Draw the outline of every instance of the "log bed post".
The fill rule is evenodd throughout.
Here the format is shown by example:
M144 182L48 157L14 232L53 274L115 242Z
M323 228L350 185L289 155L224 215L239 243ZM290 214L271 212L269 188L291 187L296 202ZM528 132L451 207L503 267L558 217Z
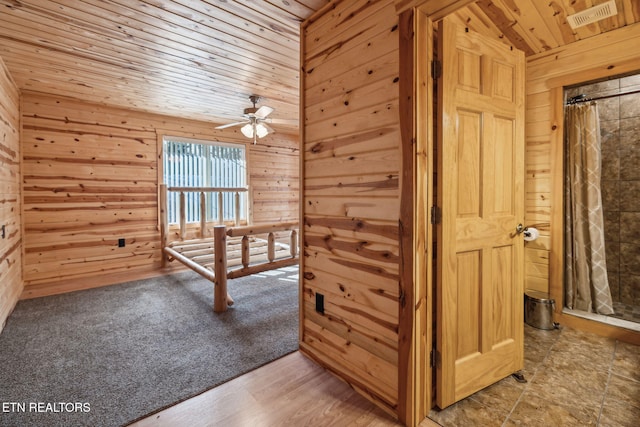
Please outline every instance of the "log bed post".
M275 258L275 236L273 232L268 233L268 260L269 262L273 262Z
M242 236L241 245L241 261L244 268L248 268L250 261L250 244L249 239L247 235Z
M206 211L207 213L206 204L206 195L204 191L200 191L200 236L203 240L206 236Z
M218 222L220 225L224 225L224 209L223 205L224 201L223 196L223 192L219 190L218 195Z
M214 289L214 312L218 313L226 311L228 302L227 297L227 275L226 232L226 228L224 225L214 226L214 257L215 262L214 269L215 278Z
M180 216L179 220L180 232L180 236L181 240L184 240L186 233L186 199L184 191L180 191L179 195L180 207L179 212Z
M235 226L239 226L240 224L240 192L236 191L235 194Z

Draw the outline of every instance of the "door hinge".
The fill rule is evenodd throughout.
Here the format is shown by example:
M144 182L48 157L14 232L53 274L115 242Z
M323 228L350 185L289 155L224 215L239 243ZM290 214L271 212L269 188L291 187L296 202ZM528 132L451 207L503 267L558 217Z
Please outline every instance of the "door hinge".
M442 216L441 210L439 207L435 205L431 207L431 223L432 225L439 224L441 221L441 214Z
M441 61L437 60L432 60L431 63L431 75L433 79L439 79L442 75L442 65Z
M429 366L432 368L436 367L437 362L438 362L439 353L434 347L430 352L429 358L430 358L429 362Z

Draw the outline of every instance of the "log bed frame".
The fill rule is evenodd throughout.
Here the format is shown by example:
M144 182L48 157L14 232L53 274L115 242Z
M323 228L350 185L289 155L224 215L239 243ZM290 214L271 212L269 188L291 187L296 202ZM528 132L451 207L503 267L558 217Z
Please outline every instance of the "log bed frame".
M239 206L240 194L249 191L245 188L185 187L167 187L164 183L160 187L160 212L161 222L160 227L163 256L161 265L165 266L174 259L214 283L214 312L225 312L228 306L233 304L233 300L227 291L227 280L297 264L298 260L297 222L287 222L241 226ZM200 209L201 215L199 238L185 240L186 233L185 192L200 192ZM169 191L179 192L180 207L179 214L179 240L170 241L167 203ZM218 215L217 224L213 228L213 237L208 235L205 211L204 207L207 193L218 194ZM236 207L234 225L228 228L224 222L222 205L224 192L235 192ZM281 234L289 232L289 243L285 244L277 241L276 233ZM266 239L260 238L261 235L267 235Z

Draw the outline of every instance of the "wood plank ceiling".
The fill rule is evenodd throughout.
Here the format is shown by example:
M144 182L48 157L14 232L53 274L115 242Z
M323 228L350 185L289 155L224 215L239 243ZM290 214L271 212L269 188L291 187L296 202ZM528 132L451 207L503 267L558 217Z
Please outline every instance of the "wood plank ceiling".
M277 130L296 133L299 113L299 23L331 0L105 0L0 0L0 54L20 89L71 97L125 108L221 123L235 121L250 104L248 96L254 93L263 97L263 103L275 108L272 118L289 122L279 124ZM566 16L606 0L478 0L455 14L459 22L478 32L491 35L524 51L530 55L637 22L640 16L640 0L616 0L619 15L573 32L566 22Z

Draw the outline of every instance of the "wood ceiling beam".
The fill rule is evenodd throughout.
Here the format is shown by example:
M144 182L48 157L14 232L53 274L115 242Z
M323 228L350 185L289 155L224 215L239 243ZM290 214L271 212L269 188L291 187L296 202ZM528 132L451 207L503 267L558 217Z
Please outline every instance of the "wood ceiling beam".
M476 1L474 0L396 0L394 1L397 13L399 14L413 7L420 7L423 12L434 22L443 18L453 12Z

